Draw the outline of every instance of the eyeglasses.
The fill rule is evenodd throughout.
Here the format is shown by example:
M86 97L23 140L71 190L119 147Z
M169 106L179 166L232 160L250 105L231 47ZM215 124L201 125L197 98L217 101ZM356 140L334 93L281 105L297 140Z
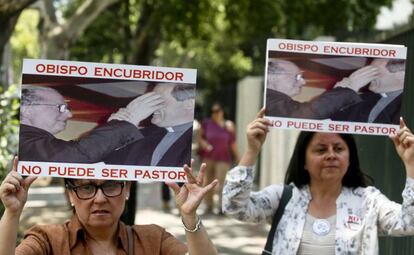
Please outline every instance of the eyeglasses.
M304 81L304 79L303 72L298 73L286 72L277 72L273 73L270 74L294 74L295 76L295 80L298 81Z
M57 107L59 112L61 113L70 112L71 110L71 108L66 104L49 104L43 103L45 104L39 103L34 103L29 105L33 106L40 105L53 106Z
M221 109L212 109L211 112L213 113L217 113L221 111Z
M122 192L125 185L125 182L112 181L107 181L99 185L93 184L92 183L83 185L76 186L68 182L65 186L69 189L73 190L76 194L79 199L83 200L87 200L93 198L96 194L98 189L102 189L101 190L106 197L115 197L120 196Z

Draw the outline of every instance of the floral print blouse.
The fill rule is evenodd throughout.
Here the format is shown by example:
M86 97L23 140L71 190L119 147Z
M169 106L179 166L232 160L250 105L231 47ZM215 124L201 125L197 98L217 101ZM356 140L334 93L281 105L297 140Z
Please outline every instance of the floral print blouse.
M402 194L403 200L402 205L391 201L377 189L371 186L364 188L343 188L337 200L335 244L335 255L346 254L370 255L378 254L378 235L384 235L399 236L414 235L414 180L407 177L405 188ZM271 185L260 191L256 192L251 192L254 176L254 167L237 166L228 172L223 192L223 213L242 221L259 223L264 222L271 223L274 214L278 206L283 189L283 185ZM296 255L302 235L311 194L307 185L299 189L292 184L293 189L291 198L278 225L273 242L273 255Z

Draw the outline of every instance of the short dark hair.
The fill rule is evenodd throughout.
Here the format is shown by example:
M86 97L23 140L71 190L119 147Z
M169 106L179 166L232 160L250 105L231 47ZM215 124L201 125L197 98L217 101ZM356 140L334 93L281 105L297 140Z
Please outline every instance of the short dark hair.
M184 101L190 99L195 99L196 95L195 90L195 86L190 84L176 84L171 92L171 94L175 99L177 101Z
M296 65L292 62L287 60L281 59L273 59L268 62L268 74L273 74L281 72L286 72L286 65Z
M45 100L47 100L38 92L43 91L52 91L58 93L56 90L48 87L44 87L31 85L22 85L21 105L30 105L37 102L41 102Z
M305 185L310 183L310 175L304 168L306 157L306 151L312 138L316 132L302 131L299 135L285 177L285 184L294 183L296 187L300 188ZM337 133L346 143L349 149L349 166L347 171L342 180L342 186L349 187L355 188L360 187L366 187L373 184L373 178L361 171L360 167L357 148L354 138L351 134L345 134Z
M38 90L32 87L22 87L21 105L30 105L34 103L42 100L42 97L40 96L35 92Z

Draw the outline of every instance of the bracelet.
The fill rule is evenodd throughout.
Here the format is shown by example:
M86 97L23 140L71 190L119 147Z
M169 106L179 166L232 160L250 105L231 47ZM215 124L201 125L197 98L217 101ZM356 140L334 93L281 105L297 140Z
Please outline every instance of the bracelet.
M182 216L181 217L182 223L185 230L186 231L192 233L196 232L201 229L201 227L202 223L200 218L197 214L197 221L195 226L194 229L188 229L184 223Z

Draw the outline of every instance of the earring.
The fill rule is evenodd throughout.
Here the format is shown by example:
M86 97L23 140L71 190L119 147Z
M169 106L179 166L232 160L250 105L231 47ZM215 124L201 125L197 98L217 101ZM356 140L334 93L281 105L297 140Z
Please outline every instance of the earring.
M74 203L71 203L71 207L74 207Z
M128 197L127 195L126 200L129 200L129 196Z

